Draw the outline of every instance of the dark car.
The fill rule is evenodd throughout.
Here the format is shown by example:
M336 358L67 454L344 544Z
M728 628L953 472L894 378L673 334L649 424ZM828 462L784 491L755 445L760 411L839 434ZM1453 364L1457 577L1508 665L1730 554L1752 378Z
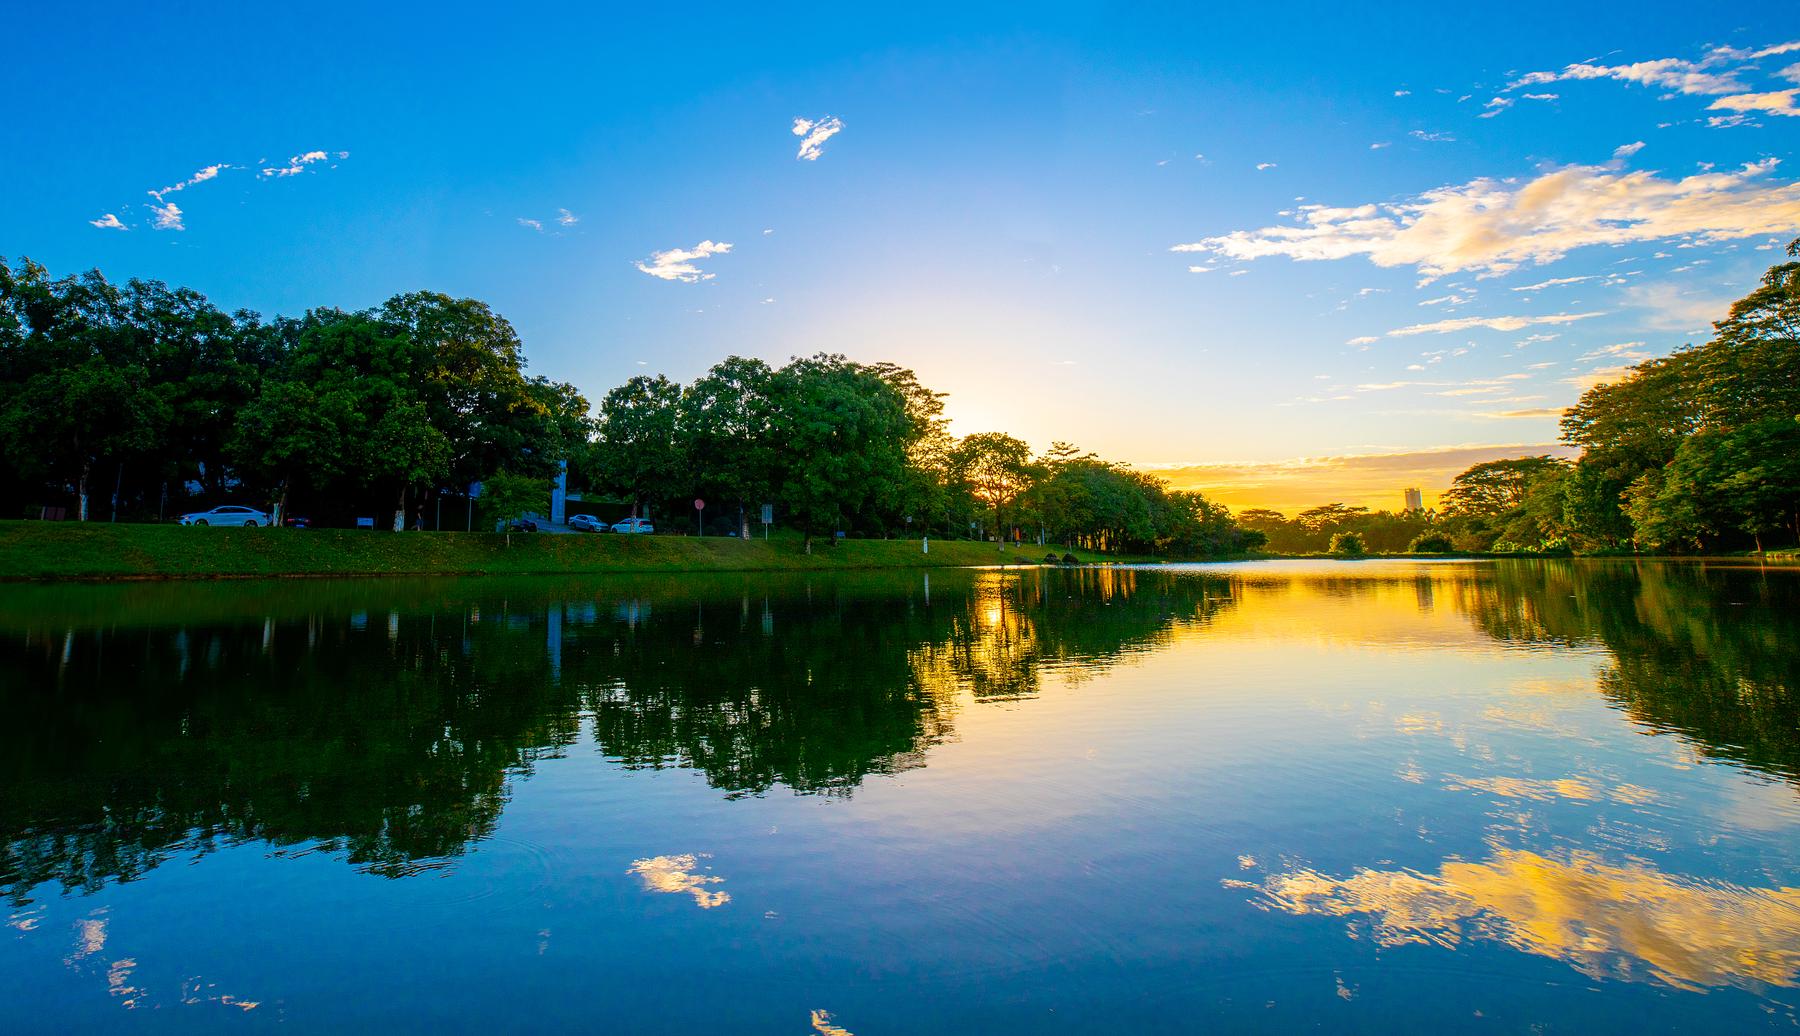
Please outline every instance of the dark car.
M520 532L532 532L534 533L538 531L538 525L535 520L528 518L520 518L512 521L509 525L509 531Z
M305 516L286 516L283 521L283 525L290 528L311 529L313 524L310 518Z

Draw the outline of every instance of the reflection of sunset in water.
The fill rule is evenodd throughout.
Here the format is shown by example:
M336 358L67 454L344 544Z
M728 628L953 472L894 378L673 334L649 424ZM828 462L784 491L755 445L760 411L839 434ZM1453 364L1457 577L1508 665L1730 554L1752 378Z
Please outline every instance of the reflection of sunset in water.
M1525 952L1560 960L1589 977L1661 982L1684 988L1796 984L1800 977L1800 888L1756 888L1670 876L1641 864L1615 866L1580 851L1558 860L1530 852L1502 849L1484 863L1448 861L1433 875L1404 870L1361 870L1342 880L1305 868L1271 876L1261 886L1266 905L1294 914L1366 918L1367 931L1380 945L1431 944L1451 949L1466 939L1493 939Z

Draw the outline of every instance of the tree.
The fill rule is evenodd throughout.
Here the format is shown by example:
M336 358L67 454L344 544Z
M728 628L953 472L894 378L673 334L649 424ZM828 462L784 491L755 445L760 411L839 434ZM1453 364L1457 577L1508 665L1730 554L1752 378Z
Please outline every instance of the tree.
M866 508L895 505L906 467L911 422L902 393L880 375L834 354L822 354L793 361L781 370L773 383L774 413L770 434L782 447L775 481L783 505L800 523L809 551L814 534L834 529Z
M769 498L775 478L775 446L771 434L775 413L774 386L775 372L761 360L732 356L714 366L682 392L678 423L690 462L695 487L699 494L736 502L740 516L740 532L748 529L741 517L748 504Z
M952 452L952 467L960 479L968 485L974 497L993 510L997 540L1003 550L1006 537L1004 508L1035 481L1041 470L1033 461L1030 445L1003 433L974 433L961 439Z
M546 480L534 476L513 474L502 469L496 472L482 483L482 504L484 513L503 525L510 545L511 524L528 512L542 513L548 510L549 488Z
M597 476L604 488L633 500L634 508L654 501L662 504L691 488L687 451L680 432L681 387L665 377L639 375L607 393L600 403L599 442L595 449Z

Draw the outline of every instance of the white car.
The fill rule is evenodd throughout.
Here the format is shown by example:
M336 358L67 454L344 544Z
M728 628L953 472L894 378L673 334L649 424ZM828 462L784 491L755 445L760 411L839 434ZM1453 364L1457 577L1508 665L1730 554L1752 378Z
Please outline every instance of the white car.
M248 527L267 526L271 524L271 519L268 513L247 507L232 505L225 505L206 511L181 515L178 519L179 524L199 526L239 526Z
M647 518L626 518L612 526L612 532L624 534L651 534L655 531L651 522Z

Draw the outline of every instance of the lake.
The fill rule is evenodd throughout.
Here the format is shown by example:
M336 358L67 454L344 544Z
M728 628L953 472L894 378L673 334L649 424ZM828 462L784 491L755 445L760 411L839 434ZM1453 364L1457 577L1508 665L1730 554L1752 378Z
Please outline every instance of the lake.
M0 587L0 1031L548 1031L823 1034L1235 1031L1793 1031L1800 1002L1800 571L1739 565L1550 560L1293 562L1116 569Z

